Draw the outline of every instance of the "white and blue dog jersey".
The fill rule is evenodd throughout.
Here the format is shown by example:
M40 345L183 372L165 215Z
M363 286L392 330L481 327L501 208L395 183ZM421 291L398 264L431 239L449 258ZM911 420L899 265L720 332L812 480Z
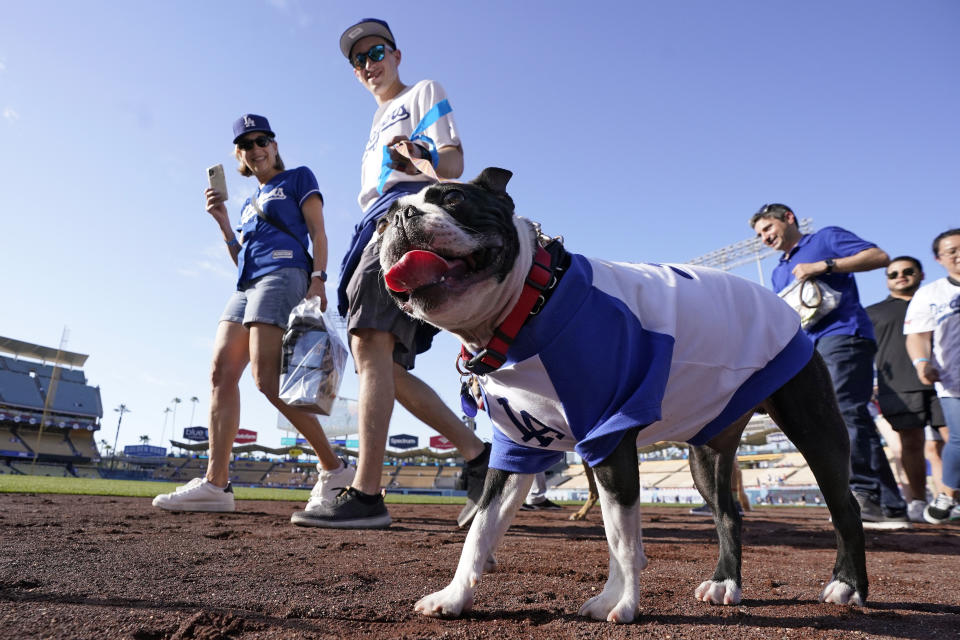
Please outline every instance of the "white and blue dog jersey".
M512 472L533 473L545 470L561 458L562 452L576 450L591 467L606 458L621 441L625 430L639 426L638 446L670 440L703 444L786 383L807 364L813 353L813 344L800 328L797 313L772 292L747 280L712 269L678 265L612 263L572 254L570 265L544 309L523 326L509 350L507 361L497 370L480 378L486 406L495 427L490 467Z

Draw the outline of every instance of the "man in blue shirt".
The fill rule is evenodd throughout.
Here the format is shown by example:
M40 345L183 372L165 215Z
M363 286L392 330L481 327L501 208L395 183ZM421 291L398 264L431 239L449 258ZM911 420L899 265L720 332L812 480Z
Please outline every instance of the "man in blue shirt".
M782 204L768 204L750 218L750 225L766 245L783 253L771 277L773 291L781 292L794 280L818 279L841 294L837 307L806 330L830 370L839 407L848 428L851 450L850 486L860 505L864 528L889 529L909 527L905 503L883 451L879 435L868 409L873 387L873 361L876 350L874 331L868 315L860 303L854 273L887 267L890 257L875 245L839 227L828 227L808 235L801 234L794 212Z

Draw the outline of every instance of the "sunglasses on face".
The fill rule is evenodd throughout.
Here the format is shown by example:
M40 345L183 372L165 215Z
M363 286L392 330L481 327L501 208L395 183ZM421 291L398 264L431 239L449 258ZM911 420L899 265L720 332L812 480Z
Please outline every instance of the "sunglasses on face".
M244 139L237 142L237 147L242 150L247 151L253 148L254 144L262 149L266 147L274 140L264 134L253 139Z
M361 69L365 67L367 59L373 62L378 62L383 60L387 50L385 44L378 44L371 47L368 51L355 54L351 61L353 66L358 69Z
M888 272L887 275L888 279L893 280L898 278L901 274L905 277L909 277L916 274L916 270L913 267L903 268L902 272L894 271Z

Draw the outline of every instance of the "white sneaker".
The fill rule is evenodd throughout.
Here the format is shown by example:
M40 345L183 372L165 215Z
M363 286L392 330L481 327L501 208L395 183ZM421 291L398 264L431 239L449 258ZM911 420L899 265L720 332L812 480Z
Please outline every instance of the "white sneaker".
M343 463L339 469L332 471L325 471L318 462L317 466L319 477L317 482L311 491L311 496L306 506L305 511L314 511L333 504L337 496L354 481L356 469Z
M230 482L226 488L217 487L203 478L194 478L185 485L176 488L173 492L156 496L152 502L153 506L163 509L174 511L232 512L235 510L234 496Z
M926 502L923 500L911 500L907 506L907 513L909 521L920 523L925 522L923 515L924 510L926 506Z

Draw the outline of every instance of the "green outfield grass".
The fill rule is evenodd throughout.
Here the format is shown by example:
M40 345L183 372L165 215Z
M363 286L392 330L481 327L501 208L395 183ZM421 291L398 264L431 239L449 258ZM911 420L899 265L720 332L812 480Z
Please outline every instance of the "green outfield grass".
M182 483L60 477L17 475L0 475L0 493L68 494L79 495L93 495L152 498L161 493L169 492ZM268 500L306 502L309 497L309 490L298 489L234 487L235 497L240 500ZM388 494L386 498L386 503L403 504L462 504L465 499L454 497Z

